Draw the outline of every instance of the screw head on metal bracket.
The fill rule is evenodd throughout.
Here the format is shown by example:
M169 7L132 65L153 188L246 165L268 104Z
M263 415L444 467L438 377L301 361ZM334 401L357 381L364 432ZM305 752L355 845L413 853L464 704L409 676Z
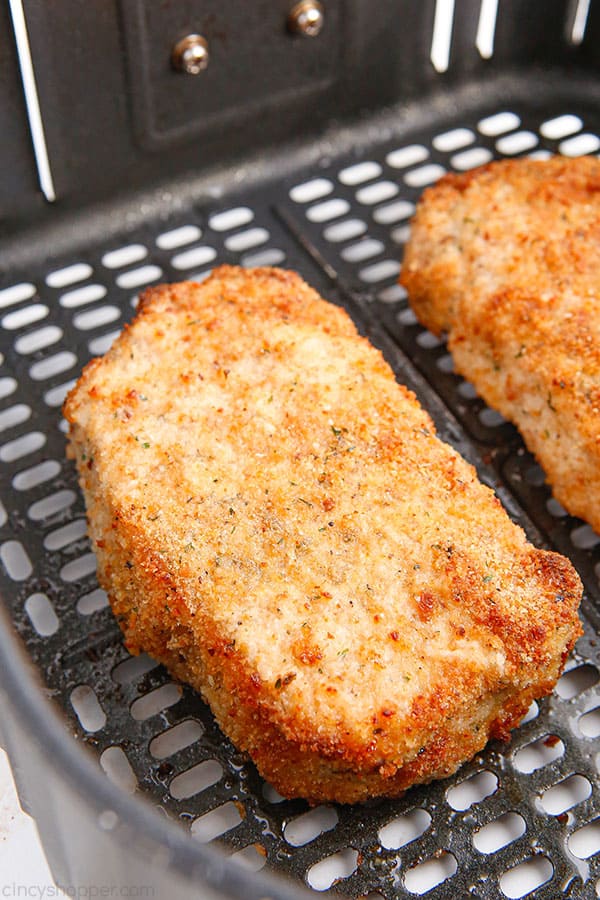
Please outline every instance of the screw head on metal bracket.
M208 44L203 36L196 34L189 34L180 40L173 46L171 54L171 61L173 68L181 72L192 75L198 75L207 68L210 59L209 55Z
M324 12L322 4L316 0L300 0L300 2L296 3L291 10L288 16L288 29L293 33L302 35L306 37L316 37L321 33L324 23Z

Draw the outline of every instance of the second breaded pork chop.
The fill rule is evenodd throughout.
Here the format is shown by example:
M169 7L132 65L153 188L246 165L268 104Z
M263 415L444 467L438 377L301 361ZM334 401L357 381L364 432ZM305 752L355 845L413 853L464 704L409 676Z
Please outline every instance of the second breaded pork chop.
M397 795L414 783L446 776L483 747L491 735L505 738L535 698L550 691L578 634L579 579L565 558L533 548L471 466L438 438L427 414L342 310L324 301L295 274L273 269L242 270L223 266L201 285L188 283L151 289L144 294L137 317L104 358L90 363L65 403L72 453L76 456L100 576L132 651L145 650L204 695L224 732L255 761L261 773L285 796L351 802L378 795Z
M554 158L544 161L522 160L497 162L463 175L448 175L424 193L411 227L401 278L418 319L435 334L446 332L457 371L471 381L484 399L518 427L526 443L542 465L556 497L571 514L583 517L600 533L600 159L587 157L576 159Z

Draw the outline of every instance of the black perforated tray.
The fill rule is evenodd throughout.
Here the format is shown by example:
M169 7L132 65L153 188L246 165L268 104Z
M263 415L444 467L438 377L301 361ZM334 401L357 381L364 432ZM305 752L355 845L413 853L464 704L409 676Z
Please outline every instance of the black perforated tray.
M144 822L141 794L191 831L198 845L199 872L191 872L188 850L170 897L185 896L185 885L215 885L224 893L245 896L297 896L296 883L353 896L412 897L431 889L430 897L597 897L600 868L600 798L598 793L600 537L559 508L514 428L488 409L468 384L454 374L446 347L416 323L397 280L410 215L422 188L448 169L462 170L503 155L599 152L600 116L591 104L546 100L473 104L467 113L428 117L431 124L421 131L378 133L342 159L322 159L310 169L260 190L233 193L210 207L189 207L168 220L150 221L136 232L107 234L102 244L3 278L1 285L0 460L3 507L0 531L0 586L14 623L53 700L66 711L67 729L88 746L124 799L118 816L110 808L96 827L108 831L131 810ZM302 801L283 802L217 729L207 708L188 687L173 684L165 671L146 658L130 659L95 578L95 565L85 534L84 509L72 465L64 460L64 429L60 409L63 396L89 357L103 352L133 312L137 292L148 283L203 277L217 262L251 265L276 264L296 269L327 298L344 305L434 416L440 433L473 462L537 545L554 547L572 558L587 586L582 613L586 630L554 695L535 706L508 745L493 743L451 779L409 791L403 799L352 807L308 808ZM277 871L293 878L287 888L217 863L199 845L213 839L248 870ZM47 824L41 829L57 879L82 878L70 849L49 837ZM166 823L152 833L153 848L169 833Z

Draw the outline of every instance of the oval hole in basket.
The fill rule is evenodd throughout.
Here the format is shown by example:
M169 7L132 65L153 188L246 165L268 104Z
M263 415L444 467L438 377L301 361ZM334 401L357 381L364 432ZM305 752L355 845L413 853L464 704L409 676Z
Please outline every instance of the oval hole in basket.
M76 382L75 380L70 380L70 381L54 387L45 392L43 398L46 405L52 408L56 408L62 406L64 400L67 394L74 386Z
M453 357L449 354L444 355L436 359L436 365L439 370L445 373L453 373L455 370Z
M62 512L74 503L77 498L75 492L69 489L63 489L31 504L27 512L28 517L34 521L41 521L60 512Z
M596 546L600 541L600 536L588 525L582 525L572 530L570 536L572 541L575 546L581 549L590 549Z
M85 519L78 519L48 533L44 539L44 548L49 551L53 552L61 549L85 537L87 533L87 524Z
M397 316L397 321L402 325L406 327L417 325L417 320L413 310L409 306L407 308L399 312Z
M246 207L236 207L215 214L210 217L209 224L212 229L219 232L227 231L247 224L253 220L254 214L250 208Z
M600 817L590 823L583 826L572 833L568 840L568 846L570 851L579 859L587 859L600 851Z
M570 669L561 676L555 688L556 693L563 699L567 700L577 696L597 683L600 677L597 667L590 664L584 664Z
M346 848L318 862L309 868L306 876L310 887L317 891L325 891L335 883L347 878L354 873L358 864L358 852L351 848Z
M480 120L477 127L480 132L486 136L496 136L518 128L521 124L520 119L515 113L508 111L503 111Z
M5 508L1 500L0 501L0 527L5 524L7 520L7 516Z
M31 562L28 555L20 541L10 540L2 544L0 548L0 558L9 577L15 581L22 581L29 577L33 570Z
M435 857L418 864L407 871L404 876L404 884L411 893L420 895L426 893L453 876L457 870L457 861L453 854L443 850Z
M499 881L502 892L511 900L527 896L551 879L554 873L553 865L546 856L534 856L524 861L501 875Z
M143 653L137 656L131 656L115 666L111 673L113 680L120 684L128 684L138 679L148 672L159 666L158 662L146 654Z
M181 699L183 693L183 689L180 684L168 683L159 687L145 695L137 699L131 704L130 711L133 718L138 721L142 721L153 716L174 705Z
M364 268L359 271L359 278L366 283L375 283L388 278L396 277L400 270L400 262L393 260L383 260Z
M75 308L85 304L91 302L101 299L106 295L107 291L103 285L97 284L89 284L65 293L60 296L59 303L64 308Z
M399 191L398 185L391 181L385 180L363 187L356 192L356 200L363 205L372 205L389 200L397 195Z
M496 148L498 152L507 155L513 155L530 150L538 144L538 137L533 132L527 131L518 131L501 138L496 142Z
M77 362L77 356L70 351L62 351L57 353L31 365L29 372L31 378L36 381L44 380L66 371L74 366Z
M471 383L466 381L462 381L458 387L458 391L459 395L465 399L470 400L476 399L478 395L476 389Z
M114 745L105 749L100 757L100 764L102 768L111 781L124 792L128 794L133 794L137 786L137 779L129 761L126 755L121 747Z
M344 184L350 186L354 186L376 178L380 175L382 170L380 165L374 161L363 161L354 165L345 168L340 171L338 175L339 180Z
M487 148L475 147L453 156L450 161L452 167L460 171L465 171L484 164L488 162L492 159L492 154Z
M10 377L0 378L0 400L4 399L12 394L15 390L17 386L17 382L14 378Z
M506 423L507 420L497 411L488 407L484 407L479 413L478 417L483 425L488 428L496 428Z
M393 168L403 168L414 165L427 159L429 155L428 149L422 145L411 145L395 150L389 153L386 158L386 162Z
M541 808L549 815L556 816L561 814L587 799L591 796L592 788L588 779L576 773L544 791L540 799Z
M323 235L328 242L335 243L346 241L362 235L366 232L367 228L366 223L358 219L347 219L329 226L324 230Z
M252 844L233 854L230 858L231 861L248 871L256 872L263 868L266 863L266 850L259 844Z
M202 266L213 261L217 255L215 249L209 246L197 246L184 251L174 256L171 261L172 266L179 270L192 268L198 266Z
M582 120L577 116L570 114L565 114L546 121L542 123L539 129L542 136L548 139L554 140L558 140L579 131L583 126Z
M162 275L162 269L155 265L147 265L121 273L117 276L116 281L117 285L122 288L127 289L138 287L156 280Z
M0 291L0 308L4 308L8 306L31 298L37 292L33 284L24 282L11 286Z
M418 334L416 340L417 344L425 349L433 349L442 346L443 342L441 339L429 331L425 330Z
M270 784L266 782L263 785L262 790L263 796L268 803L277 804L284 801L286 799Z
M35 631L41 636L45 637L50 636L58 630L59 625L59 621L53 606L48 597L42 593L34 593L28 597L25 603L25 609Z
M247 268L267 266L275 266L281 264L285 259L286 255L283 250L276 248L268 248L257 252L244 255L241 260L242 265Z
M151 755L156 759L164 759L190 746L201 738L204 732L204 729L201 723L194 719L186 719L154 737L150 743L149 748Z
M48 325L36 330L20 336L14 343L15 350L22 355L26 355L37 351L55 343L62 337L63 333L62 329L56 326Z
M323 178L316 178L304 183L297 185L290 190L289 195L292 200L297 203L308 203L321 198L329 194L333 189L333 183L327 179Z
M539 714L539 707L536 701L532 701L528 710L521 722L520 725L523 725L529 722L534 720Z
M1 322L2 327L8 330L15 330L27 326L44 318L48 315L49 309L46 305L37 303L30 305L15 311L11 312L4 316Z
M582 735L587 738L595 738L600 737L600 705L582 715L579 719L578 726Z
M435 182L445 174L445 168L438 164L427 164L427 165L411 170L404 175L404 180L406 184L412 187L424 187Z
M48 274L46 278L47 285L53 288L60 288L83 280L92 274L92 267L86 263L77 263L72 265L65 267Z
M312 222L317 223L325 222L342 216L348 213L350 209L349 202L340 198L335 198L316 205L309 208L306 213L307 218Z
M432 143L434 148L441 152L453 152L474 142L475 136L471 130L466 128L457 128L452 130L438 135L434 137Z
M381 828L378 835L381 845L387 849L398 849L419 838L429 827L431 823L431 816L425 809L413 809L396 818Z
M557 518L561 518L566 516L567 512L561 504L553 497L547 500L546 505L548 512L553 516Z
M0 449L0 460L3 462L12 462L40 449L46 444L46 436L40 432L30 432L2 445Z
M406 299L407 295L406 289L401 284L392 284L379 292L377 296L379 301L386 303L394 303L402 301Z
M105 267L113 269L130 265L145 258L148 252L146 247L141 244L129 244L108 252L102 256L102 263Z
M478 830L473 835L473 844L480 853L491 854L515 841L526 832L526 823L523 817L515 812L507 812Z
M332 807L324 806L318 806L286 823L284 830L284 836L286 841L293 846L303 846L310 842L323 833L332 830L338 822L339 818L336 812Z
M391 224L411 217L415 211L415 206L408 201L400 200L400 201L380 207L373 212L373 218L377 223L385 225Z
M108 606L108 598L104 590L98 588L81 596L77 603L77 612L83 615L89 615Z
M229 800L228 802L196 819L192 824L190 829L193 837L203 843L206 843L229 831L238 825L242 821L242 817L236 805Z
M91 552L69 562L62 567L60 571L60 576L63 581L70 582L74 582L84 578L96 572L96 556Z
M208 269L200 272L191 273L186 275L186 279L191 282L195 282L200 283L207 279L212 273L212 269Z
M478 803L495 793L498 787L498 779L496 775L490 771L484 770L470 777L447 791L447 800L452 809L459 811L465 811L473 805Z
M25 491L37 486L57 476L61 470L61 466L59 462L55 460L47 460L38 464L15 475L12 480L12 484L15 489L21 491Z
M264 228L256 227L244 231L235 233L225 239L225 245L228 250L238 253L242 252L266 242L270 237L269 232Z
M99 307L96 307L77 314L73 318L73 324L79 330L90 330L111 323L120 317L120 311L116 306L108 305Z
M597 152L600 147L600 139L597 135L587 133L578 135L561 142L558 149L561 154L570 157L577 157L588 154Z
M97 337L89 341L88 347L92 355L102 355L108 351L120 333L119 329Z
M156 239L156 243L159 248L165 250L172 250L188 244L192 243L200 238L202 233L199 227L192 224L184 225L161 234Z
M31 415L31 408L24 404L16 404L1 412L0 413L0 431L3 431L21 424L29 419Z
M409 239L411 231L409 224L404 224L392 230L391 235L392 240L397 244L401 244L406 243Z
M549 764L559 758L564 754L564 743L555 735L547 734L516 751L513 758L513 762L516 769L523 774L529 774Z
M384 251L385 247L383 243L375 239L366 238L361 241L346 247L341 251L341 255L344 260L350 263L359 263L378 255Z
M538 487L545 484L545 475L542 469L539 465L535 464L530 466L529 466L525 472L525 479L527 483L533 486Z
M211 787L219 781L223 774L223 769L219 762L213 759L209 759L201 762L189 769L175 776L170 783L169 790L172 797L177 800L187 799Z
M88 685L79 685L71 691L70 699L72 706L83 729L88 732L95 732L103 728L106 723L106 716L93 689Z

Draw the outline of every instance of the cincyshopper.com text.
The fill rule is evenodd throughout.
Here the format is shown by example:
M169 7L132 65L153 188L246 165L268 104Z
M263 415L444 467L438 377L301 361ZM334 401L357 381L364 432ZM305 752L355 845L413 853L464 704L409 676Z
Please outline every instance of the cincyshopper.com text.
M39 885L21 884L14 882L0 886L0 900L15 900L20 897L24 900L48 900L67 897L71 900L120 900L153 900L156 895L155 888L150 885L96 885L88 884L56 886L52 884Z

